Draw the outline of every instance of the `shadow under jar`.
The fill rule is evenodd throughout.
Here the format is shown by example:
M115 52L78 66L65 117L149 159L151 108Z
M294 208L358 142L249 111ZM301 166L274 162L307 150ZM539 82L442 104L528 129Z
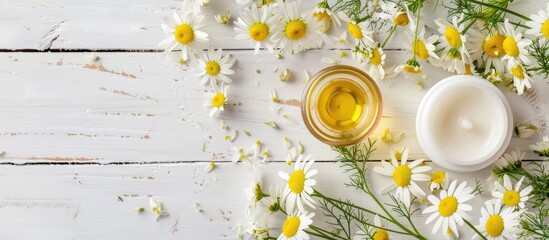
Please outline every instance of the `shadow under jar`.
M376 83L368 74L357 68L344 65L335 65L323 69L316 73L306 85L302 99L302 104L301 109L304 122L309 131L319 140L331 146L346 146L358 143L366 139L375 129L381 118L382 112L382 100L381 93Z

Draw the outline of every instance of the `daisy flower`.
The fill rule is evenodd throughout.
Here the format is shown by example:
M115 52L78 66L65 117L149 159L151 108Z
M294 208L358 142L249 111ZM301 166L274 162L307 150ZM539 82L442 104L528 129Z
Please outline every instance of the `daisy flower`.
M416 60L410 59L404 64L400 65L395 68L395 73L398 73L403 72L404 76L408 79L409 78L418 77L418 76L422 78L423 79L427 79L427 76L423 71L420 64Z
M521 161L525 154L518 151L513 151L510 153L506 153L496 160L493 168L492 173L487 180L488 188L491 192L496 190L496 182L498 185L501 180L501 177L500 173L503 171L508 169L519 168L521 167Z
M384 79L385 75L385 71L383 67L385 63L386 56L383 51L382 47L369 47L363 48L359 46L356 46L352 54L353 58L363 64L365 64L365 68L370 76L376 81Z
M202 77L201 82L202 84L206 84L209 82L212 86L216 85L218 80L219 80L225 83L230 83L233 81L226 75L230 75L234 74L234 70L231 69L234 64L237 61L229 55L231 54L222 55L222 49L215 51L210 47L206 53L200 54L200 58L198 60L198 65L201 72L197 74L198 77Z
M548 136L544 136L542 142L537 142L539 143L529 145L529 148L534 151L534 152L540 156L542 156L549 157L549 138Z
M375 12L373 16L373 20L376 21L380 19L382 20L386 20L393 19L399 10L395 2L388 2L382 1L380 2L379 3L379 8L377 8L381 10Z
M240 17L233 23L237 26L233 29L237 32L236 39L241 40L246 40L255 46L254 54L257 54L259 50L262 46L269 50L272 54L274 51L274 43L272 39L273 33L277 31L278 25L278 15L272 13L272 6L266 5L260 8L255 7L247 8L242 12L240 12Z
M513 212L512 209L508 208L501 209L501 203L499 200L494 203L490 201L486 201L485 206L481 210L481 216L479 225L475 227L479 230L479 232L489 240L518 239L517 235L521 231L519 226L520 218L522 211ZM477 233L473 238L479 237Z
M304 230L308 228L313 223L312 218L315 214L313 213L300 213L302 214L289 215L283 224L282 228L282 232L276 240L307 240L311 238Z
M525 89L529 89L533 86L531 84L532 80L522 63L514 59L510 59L509 61L508 68L509 73L513 76L513 83L516 89L518 94L521 95L524 93Z
M438 39L438 36L434 35L429 37L426 40L424 36L425 34L425 29L422 25L418 31L417 38L416 40L413 31L407 31L405 32L408 38L410 44L405 47L412 51L413 55L422 60L426 60L430 59L439 60L438 56L435 52L436 48L434 44Z
M344 20L347 21L347 30L351 36L352 36L355 41L355 45L359 45L361 42L369 46L373 46L374 42L371 36L374 32L372 30L368 28L369 22L367 21L358 22L349 18L345 14L341 14Z
M406 6L408 5L404 5L404 9L403 9L395 14L393 19L393 23L398 26L402 26L400 27L406 26L411 23L412 24L411 29L415 29L414 25L415 25L414 21L410 18L414 16L412 15L411 15L408 7Z
M341 22L338 16L332 12L327 3L325 2L320 2L317 6L313 11L313 17L314 15L316 21L321 23L320 30L323 34L327 32L331 29L332 25L340 26Z
M503 61L512 59L517 60L527 65L532 64L532 60L528 58L527 53L526 47L532 43L532 41L528 39L523 38L521 32L516 31L510 23L508 19L505 18L503 31L506 37L503 43L503 48L506 54L507 55L503 57Z
M436 171L432 173L430 179L430 183L429 188L432 192L436 190L442 189L447 179L446 172L441 170L442 171Z
M506 205L504 206L507 207L512 208L513 211L517 209L521 210L525 209L525 204L527 200L528 202L530 192L532 191L532 186L529 186L521 190L521 186L524 179L524 176L517 182L514 188L513 187L510 179L508 175L503 175L503 186L498 182L495 183L497 191L492 192L492 196L496 198L496 199Z
M542 35L547 39L549 39L549 4L548 2L546 9L546 11L540 10L539 9L538 14L531 14L529 18L533 20L531 21L527 21L525 24L531 28L524 33L532 35L537 37Z
M176 49L182 49L181 57L183 61L187 61L190 54L198 49L201 49L203 44L209 41L208 34L200 30L205 26L202 23L204 16L199 14L196 14L192 12L188 12L181 16L176 12L174 12L174 20L164 18L166 24L162 24L161 26L164 31L172 34L172 35L159 43L158 46L165 47L165 50L169 52Z
M227 24L229 23L231 19L231 15L229 11L230 10L225 10L220 14L216 14L214 17L216 21L220 24Z
M426 221L426 225L437 219L433 228L432 233L436 233L442 226L442 231L446 231L449 227L453 233L458 233L456 224L463 225L465 219L470 218L464 211L471 211L473 207L464 203L475 197L472 193L472 187L466 186L466 182L463 182L457 186L457 180L454 180L449 186L448 190L441 190L439 199L433 195L429 195L428 198L432 205L423 210L423 214L428 214L432 213L430 217Z
M227 92L229 88L228 86L225 87L221 86L221 88L214 84L213 89L214 87L213 92L209 92L206 94L209 99L204 104L204 106L211 108L212 108L210 112L210 117L218 117L220 113L224 110L224 107L227 102L228 98L227 97Z
M392 177L393 181L382 189L380 193L385 194L395 189L396 189L395 198L400 199L408 207L411 203L410 192L418 198L425 198L425 194L421 188L414 182L416 181L425 182L430 180L430 177L423 173L430 171L432 167L426 166L420 166L424 159L419 159L407 164L409 149L406 148L402 153L400 165L393 151L391 149L391 164L383 160L381 161L382 167L375 167L374 171L382 175Z
M476 60L479 62L483 62L485 67L485 73L487 73L494 69L499 73L503 73L505 69L502 59L505 54L503 47L503 41L505 40L505 36L499 33L490 34L485 36L481 33L477 31L472 34L470 38L471 46L471 53L472 59Z
M304 204L314 209L315 208L314 204L316 203L310 196L314 191L312 187L316 184L315 180L310 178L319 172L315 169L310 169L315 160L310 159L311 155L304 158L301 154L296 161L294 170L289 176L287 173L280 171L278 176L287 181L287 183L282 196L285 203L285 208L287 212L292 212L296 206L301 212L305 212Z
M459 18L455 15L452 19L452 23L440 18L434 21L439 26L438 31L441 35L439 38L441 48L444 49L442 58L439 65L449 72L456 72L459 74L465 74L465 64L470 62L470 55L465 45L466 41L466 35L461 34L465 28L464 24L459 24L461 21L463 16Z
M273 38L276 41L283 52L294 53L298 53L313 48L320 47L322 40L320 35L318 32L320 28L320 22L316 22L312 14L301 13L301 0L287 1L278 0L278 4L283 14L282 30L274 33Z
M514 131L517 137L522 138L528 138L532 136L537 132L540 130L536 125L528 123L529 122L523 122L515 126Z
M162 203L160 202L155 201L153 198L150 198L149 201L151 210L156 216L156 221L157 221L161 218L169 215L169 214L164 208Z

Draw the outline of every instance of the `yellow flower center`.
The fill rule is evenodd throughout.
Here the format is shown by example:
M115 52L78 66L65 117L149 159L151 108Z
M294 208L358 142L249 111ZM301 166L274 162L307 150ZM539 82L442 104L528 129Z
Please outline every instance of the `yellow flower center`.
M456 198L452 196L448 196L441 200L441 201L439 204L439 214L443 217L448 217L455 213L458 207L458 202Z
M522 67L520 66L516 66L511 68L511 72L515 77L520 79L524 79L525 75L524 77L524 71Z
M269 26L263 23L261 23L257 22L259 23L254 23L249 29L249 36L254 40L259 42L263 41L268 37L269 33Z
M300 224L300 220L297 216L294 216L287 218L284 223L282 229L283 234L288 238L292 237L296 235L299 229Z
M507 36L503 42L503 48L506 54L512 57L517 57L519 54L519 49L517 44L515 40L512 36Z
M354 38L358 39L362 39L363 38L362 29L356 24L349 22L348 25L348 30Z
M320 30L323 32L325 32L329 31L333 22L332 18L328 13L327 11L322 11L324 12L318 12L314 13L314 14L316 21L320 22L324 23L323 24Z
M549 19L548 19L542 24L541 28L541 32L543 35L544 36L549 39Z
M194 40L194 31L192 27L190 25L186 24L181 24L175 29L174 34L174 36L177 42L178 42L183 45L184 45L188 44Z
M472 66L470 64L466 64L464 65L465 69L465 75L473 75L472 70Z
M388 240L390 239L389 236L388 232L384 230L380 229L379 229L374 233L373 238L373 240Z
M292 40L298 40L305 36L305 35L307 31L307 27L306 23L299 19L297 20L293 20L289 22L286 24L285 33L288 38Z
M491 57L495 57L499 58L503 56L504 55L503 42L505 40L505 36L504 36L500 34L496 34L487 39L483 44L483 49L485 53Z
M435 171L437 172L433 172L431 176L431 181L435 183L440 184L444 183L446 177L446 173L443 171Z
M211 100L212 106L218 108L224 105L226 100L226 98L223 93L217 93Z
M288 185L290 189L293 193L299 194L303 191L305 184L305 174L303 170L296 170L291 174L289 179L288 181Z
M461 36L459 32L456 28L452 27L447 27L445 31L445 37L449 44L454 48L458 48L461 44Z
M510 207L514 207L517 206L520 201L520 195L517 191L513 190L509 190L505 192L503 196L503 203L508 206Z
M393 20L394 24L398 25L399 26L404 26L408 25L410 21L409 20L407 13L403 13L405 12L398 14Z
M411 180L411 176L412 174L411 170L408 166L404 165L400 165L394 170L393 175L393 179L396 184L397 185L401 187L405 187L409 185Z
M422 59L427 59L429 58L429 54L425 44L423 41L418 39L419 40L414 41L412 45L414 53L416 56Z
M328 21L331 25L332 21L332 17L325 11L321 12L318 12L314 13L314 15L316 19L316 21L324 21L322 20Z
M212 76L217 76L221 70L220 67L219 63L215 61L210 61L206 63L205 70L207 73L208 74Z
M493 237L497 237L500 236L504 229L504 223L502 217L499 215L492 215L486 222L485 229L486 227L486 232L489 236Z
M411 66L404 66L403 69L405 72L416 74L417 74L421 73L421 69L420 68L416 69L415 67Z
M382 59L380 53L378 49L373 49L372 52L372 56L371 54L370 60L371 64L376 65L380 65L382 61Z

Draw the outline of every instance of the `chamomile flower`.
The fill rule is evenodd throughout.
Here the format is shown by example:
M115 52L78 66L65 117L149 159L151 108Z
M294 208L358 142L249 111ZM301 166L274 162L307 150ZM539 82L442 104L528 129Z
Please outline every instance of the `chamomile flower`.
M395 198L400 199L408 207L411 203L410 193L419 198L425 198L425 194L421 188L416 183L416 181L421 182L425 182L430 180L430 177L425 172L431 171L431 167L421 165L424 159L415 160L407 164L408 159L409 149L407 148L402 152L400 165L393 151L391 149L391 162L389 163L383 160L381 161L382 167L375 167L373 171L386 176L392 177L393 181L382 189L380 193L384 194L396 189Z
M395 68L395 72L399 73L403 72L405 77L408 78L412 76L422 76L423 79L426 79L426 75L423 71L421 67L421 65L416 61L418 60L410 59L404 64L400 65Z
M414 24L415 24L413 19L410 18L414 16L412 15L411 15L407 5L404 5L404 9L402 9L396 13L394 15L393 22L395 25L403 27L409 25L407 24L412 24L411 29L413 29L415 30Z
M293 214L288 216L284 222L282 228L281 227L282 232L276 240L307 240L311 238L304 230L308 228L313 223L312 218L316 214L312 213L299 213L297 214Z
M534 152L540 156L542 156L549 157L549 138L548 136L544 136L542 142L537 142L539 143L529 145L529 148L534 151Z
M340 26L341 22L338 16L338 15L331 11L331 10L326 2L320 2L317 6L313 11L313 17L314 15L316 21L321 23L320 28L319 30L323 33L327 32L331 29L332 25Z
M218 117L220 113L224 110L225 104L227 103L228 97L227 93L229 86L223 87L223 84L220 88L216 85L214 85L213 88L213 92L209 92L206 94L208 98L208 99L205 103L204 101L204 106L211 108L210 114L210 117Z
M231 15L229 11L230 10L225 10L220 14L216 14L214 17L216 21L220 24L227 24L229 23L231 19Z
M348 32L355 41L355 45L359 45L363 43L368 46L373 46L374 42L371 36L374 32L368 27L369 23L370 22L366 21L358 22L349 18L343 14L342 15L344 20L347 21L347 30Z
M186 13L181 16L176 12L174 12L174 20L164 18L166 24L162 24L161 26L164 31L172 34L172 35L159 43L158 46L165 47L165 50L169 52L176 49L181 49L181 57L183 61L187 61L191 53L197 51L197 49L201 49L203 44L209 41L208 34L200 30L205 26L201 23L204 17L205 16L191 12Z
M305 157L301 154L296 161L294 170L289 176L287 173L280 171L278 176L287 181L287 184L282 195L286 211L291 212L297 207L301 212L305 212L305 205L306 205L314 209L315 208L314 204L316 203L310 196L313 192L313 187L317 182L311 178L319 172L315 169L310 169L315 160L311 159L311 155Z
M490 240L518 239L517 235L521 231L519 226L520 218L522 211L515 211L514 213L512 209L508 208L501 209L501 203L499 200L493 203L490 201L486 201L485 206L481 210L481 216L479 225L476 227L483 236ZM480 236L476 235L472 237L473 239Z
M150 207L152 212L155 213L156 219L157 222L160 218L170 215L169 214L164 208L162 203L156 201L152 198L149 199Z
M261 182L258 179L258 177L256 173L255 179L250 186L244 189L247 197L250 203L250 205L256 206L260 200L261 201L264 197L268 197L269 195L263 192L263 190L261 186Z
M353 51L352 56L360 62L365 64L365 68L368 73L373 79L377 81L385 79L385 71L383 67L385 63L386 56L381 47L369 47L363 48L357 45Z
M226 83L230 83L233 81L226 75L230 75L234 74L234 70L231 69L234 64L236 60L230 56L230 54L223 55L221 49L215 51L210 47L206 53L200 54L201 56L198 60L198 65L201 72L196 76L202 77L201 82L202 84L206 84L209 82L212 86L217 84L218 80Z
M548 2L546 9L546 11L542 10L538 10L538 14L531 14L529 18L533 20L532 21L528 21L527 20L526 25L530 27L525 33L528 34L535 36L542 36L542 35L547 39L549 39L549 4Z
M526 206L525 204L527 200L528 202L530 192L532 191L532 186L529 186L521 190L521 186L524 179L524 175L516 184L514 188L511 181L508 175L503 175L503 185L499 184L499 182L495 183L496 187L496 191L492 192L492 196L505 205L505 207L509 207L513 210L524 210Z
M513 77L513 83L519 95L523 94L525 90L529 89L533 86L531 84L532 80L522 63L514 59L510 59L509 61L508 68L509 74L510 72Z
M289 0L285 2L279 0L278 4L283 14L283 21L281 30L274 33L273 38L278 44L278 45L282 50L282 52L293 53L298 53L313 48L321 47L322 41L321 36L318 32L321 24L320 22L316 22L312 14L302 13L302 9L301 0Z
M438 171L436 171L432 173L431 172L429 189L432 191L438 190L443 188L444 184L445 183L447 179L446 172L442 170Z
M423 214L432 214L426 221L426 225L437 219L433 228L432 233L436 233L440 228L445 232L449 227L453 233L458 233L457 225L463 225L464 219L468 219L470 217L464 212L473 210L471 206L464 203L475 197L472 193L472 187L466 186L467 182L463 182L457 186L457 180L455 180L449 185L448 190L441 190L439 199L433 195L428 196L429 201L432 205L423 210Z
M498 159L496 161L494 164L494 171L500 172L506 169L512 168L516 168L521 166L521 161L525 154L519 151L513 151L509 153L506 153Z
M465 28L464 24L459 24L461 21L463 16L459 18L454 16L451 23L441 18L434 21L439 26L438 31L441 35L439 38L440 44L440 48L444 49L440 64L441 67L450 72L456 72L459 74L465 74L465 64L470 62L470 55L465 45L466 41L466 35L461 34Z
M476 34L471 34L470 40L471 44L471 53L472 59L478 62L483 62L485 69L485 73L487 73L494 70L501 74L505 71L505 68L502 60L505 53L503 46L503 41L505 40L505 36L500 33L489 34L485 36L479 32L474 33Z
M272 7L268 5L265 5L260 8L255 7L247 8L242 12L240 12L240 16L235 22L235 31L237 32L236 39L241 40L245 40L254 45L254 54L257 54L261 47L267 48L269 52L273 53L275 44L272 39L273 33L277 31L278 25L278 15L272 13Z
M376 11L373 16L373 20L377 22L378 19L385 20L393 19L399 10L396 3L392 2L381 1L379 4L379 11Z
M504 24L503 31L506 37L503 43L503 48L506 54L503 58L504 61L513 59L514 60L520 60L521 63L528 65L532 64L532 60L527 56L527 52L526 47L532 43L532 41L528 39L523 38L521 32L515 31L514 27L510 24L508 19L505 19Z
M407 31L405 32L408 38L410 44L405 47L412 51L413 55L420 59L425 60L433 59L434 60L439 60L438 56L435 52L436 48L434 44L438 39L438 36L434 35L429 37L425 40L425 29L422 25L418 30L417 39L415 37L413 31Z
M514 127L514 132L518 138L528 138L530 137L540 130L536 125L528 123L529 122L523 122Z

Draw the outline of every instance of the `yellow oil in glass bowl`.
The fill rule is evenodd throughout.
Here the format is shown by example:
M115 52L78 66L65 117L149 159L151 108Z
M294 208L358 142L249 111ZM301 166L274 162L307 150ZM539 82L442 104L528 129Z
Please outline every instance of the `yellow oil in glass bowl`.
M304 92L302 102L302 114L305 124L309 130L316 138L325 143L334 146L344 146L357 143L365 139L376 127L381 117L382 105L381 94L375 82L364 72L354 67L341 65L337 65L323 69L313 76L307 85Z

